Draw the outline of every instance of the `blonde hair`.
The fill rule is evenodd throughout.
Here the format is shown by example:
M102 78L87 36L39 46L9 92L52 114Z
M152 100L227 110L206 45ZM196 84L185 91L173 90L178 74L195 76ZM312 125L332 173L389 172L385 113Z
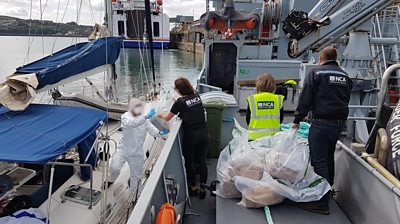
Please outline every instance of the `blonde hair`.
M267 92L274 93L276 89L275 82L274 78L270 74L266 73L262 73L258 78L256 84L256 92L258 93Z

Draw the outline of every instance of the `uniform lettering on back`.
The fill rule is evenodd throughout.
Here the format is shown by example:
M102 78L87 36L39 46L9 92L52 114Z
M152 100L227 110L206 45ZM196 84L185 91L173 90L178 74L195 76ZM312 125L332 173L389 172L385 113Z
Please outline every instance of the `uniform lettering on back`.
M257 103L258 110L259 109L274 109L274 101L261 101Z
M334 85L346 86L347 84L347 82L346 77L341 76L337 76L331 75L329 77L329 84Z
M186 104L189 109L191 107L197 105L201 103L201 99L198 95L197 97L195 97L191 99L185 101Z

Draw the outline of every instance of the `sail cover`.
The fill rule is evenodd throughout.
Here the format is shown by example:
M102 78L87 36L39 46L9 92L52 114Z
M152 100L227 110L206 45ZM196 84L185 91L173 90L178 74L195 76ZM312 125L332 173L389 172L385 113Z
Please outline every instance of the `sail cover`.
M91 42L78 43L78 44L70 46L51 55L16 69L16 73L22 73L24 74L35 73L39 83L37 89L40 89L47 85L51 85L59 82L67 78L106 64L114 64L118 58L122 44L122 37L108 37L104 38L101 38Z
M0 161L28 163L42 164L54 159L71 149L72 147L85 140L92 135L100 125L101 122L107 120L107 113L99 110L73 107L50 105L32 104L23 111L11 111L4 107L0 107L0 141L2 145L0 152Z
M53 54L21 67L17 68L15 73L7 77L5 82L0 85L0 103L12 110L23 110L32 102L36 95L35 91L39 90L47 86L55 87L59 85L64 84L63 80L71 80L78 75L92 70L101 66L115 63L119 56L122 45L122 37L107 37L100 38L90 42L78 43L68 47Z

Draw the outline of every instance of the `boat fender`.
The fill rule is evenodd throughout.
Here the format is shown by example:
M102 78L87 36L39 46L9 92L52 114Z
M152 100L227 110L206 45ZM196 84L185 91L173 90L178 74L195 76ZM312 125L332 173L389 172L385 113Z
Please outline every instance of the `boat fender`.
M157 215L156 222L156 224L175 224L176 222L176 211L173 205L169 203L164 203L166 204L162 205Z

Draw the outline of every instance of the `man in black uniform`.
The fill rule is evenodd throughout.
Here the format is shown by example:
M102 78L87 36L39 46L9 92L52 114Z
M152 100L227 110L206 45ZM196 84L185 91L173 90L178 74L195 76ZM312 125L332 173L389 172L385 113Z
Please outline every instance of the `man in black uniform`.
M321 50L319 61L319 66L311 71L305 79L302 93L300 97L293 124L293 128L298 128L300 123L307 115L311 111L313 117L308 139L310 151L311 163L316 173L328 180L329 184L332 186L334 182L334 153L336 145L348 116L349 111L348 107L352 85L352 81L348 76L339 66L337 62L337 52L335 48L329 47ZM330 193L325 194L319 202L299 203L300 208L310 211L325 214L329 214L329 207Z

